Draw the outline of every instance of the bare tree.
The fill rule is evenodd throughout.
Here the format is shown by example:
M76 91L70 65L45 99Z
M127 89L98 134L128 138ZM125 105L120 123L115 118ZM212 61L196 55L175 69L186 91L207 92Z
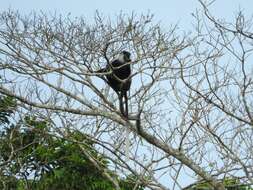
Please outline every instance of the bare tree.
M158 24L154 24L153 15L127 15L121 14L115 19L106 18L97 13L91 25L83 18L62 17L55 15L33 14L22 16L16 12L8 11L0 14L0 59L1 79L0 92L16 98L22 111L29 110L41 117L46 118L54 123L52 130L60 136L67 138L65 130L77 129L88 135L97 145L97 149L112 161L112 168L126 175L130 173L138 177L137 183L144 183L149 189L179 189L195 180L203 180L208 182L216 189L221 190L225 189L220 180L227 177L237 177L245 183L253 183L253 146L252 139L253 127L252 78L253 74L252 59L253 44L252 21L245 18L240 11L235 20L235 24L216 19L208 10L209 4L200 1L203 9L195 14L196 26L191 34L179 35L177 26L172 26L166 30ZM115 92L106 85L104 75L93 72L102 68L123 50L131 51L132 57L132 85L129 97L129 116L127 120L120 112ZM129 130L130 149L128 154L124 149L126 130ZM119 188L116 180L105 171L105 176L112 180L115 188ZM94 166L99 167L99 163L91 157Z

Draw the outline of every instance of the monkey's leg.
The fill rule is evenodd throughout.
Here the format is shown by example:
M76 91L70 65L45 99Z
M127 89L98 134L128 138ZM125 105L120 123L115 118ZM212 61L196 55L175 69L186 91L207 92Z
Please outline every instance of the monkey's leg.
M125 117L128 118L128 100L127 93L125 90L124 94L125 104Z
M121 114L124 115L124 111L123 98L123 94L121 91L119 94L119 105Z

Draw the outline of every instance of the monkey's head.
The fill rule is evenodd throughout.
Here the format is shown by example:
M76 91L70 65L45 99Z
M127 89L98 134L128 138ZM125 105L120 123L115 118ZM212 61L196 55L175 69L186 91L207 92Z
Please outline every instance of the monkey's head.
M130 52L126 51L122 51L119 55L119 60L126 63L128 62L132 62L131 61L130 55L131 56Z

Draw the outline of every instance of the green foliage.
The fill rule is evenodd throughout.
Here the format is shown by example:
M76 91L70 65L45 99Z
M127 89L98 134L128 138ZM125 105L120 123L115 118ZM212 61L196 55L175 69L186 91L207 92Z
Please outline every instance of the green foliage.
M15 108L16 108L16 102L14 98L7 96L0 96L0 125L4 124L8 124L10 123L9 118L9 116L13 113Z
M121 185L122 189L127 190L131 190L135 187L136 181L137 181L139 180L135 177L137 176L132 175L129 175L125 180L121 180L120 183L120 187ZM139 187L138 190L144 190L144 185L139 184L141 185L137 186Z
M239 179L235 178L226 178L222 180L223 185L224 185L227 190L253 190L253 188L250 187L250 185L242 184ZM186 189L189 190L211 190L213 189L210 184L206 182L201 182L203 183L198 183L198 184L193 186L193 187Z
M95 150L92 141L85 135L78 131L68 131L67 135L71 141L52 134L50 131L50 123L44 120L39 119L33 116L27 116L15 124L10 124L9 119L10 114L15 112L15 101L11 98L2 98L0 102L3 106L0 111L1 120L5 127L1 128L0 143L0 164L4 166L0 171L0 189L8 190L11 189L26 190L24 189L49 190L111 190L115 189L111 181L104 177L98 169L90 162L85 153L87 153L97 160L103 168L107 169L115 179L119 179L117 175L108 170L108 161ZM136 180L133 176L129 176L126 180L120 179L119 181L122 190L129 190L134 188ZM140 184L138 190L144 190ZM81 144L75 142L82 142Z

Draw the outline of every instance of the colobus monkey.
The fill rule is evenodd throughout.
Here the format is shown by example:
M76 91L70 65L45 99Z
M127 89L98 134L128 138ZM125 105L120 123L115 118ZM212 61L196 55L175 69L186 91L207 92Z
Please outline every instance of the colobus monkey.
M118 56L117 58L112 61L112 62L107 64L105 68L98 71L96 72L101 73L105 73L107 82L112 89L116 92L119 98L119 100L120 112L126 117L128 117L128 101L127 92L130 88L131 84L131 77L130 79L131 72L131 68L130 64L131 60L130 56L131 54L127 51L122 51ZM124 109L124 105L123 101L125 101L125 111ZM111 72L108 74L106 74L107 72Z

